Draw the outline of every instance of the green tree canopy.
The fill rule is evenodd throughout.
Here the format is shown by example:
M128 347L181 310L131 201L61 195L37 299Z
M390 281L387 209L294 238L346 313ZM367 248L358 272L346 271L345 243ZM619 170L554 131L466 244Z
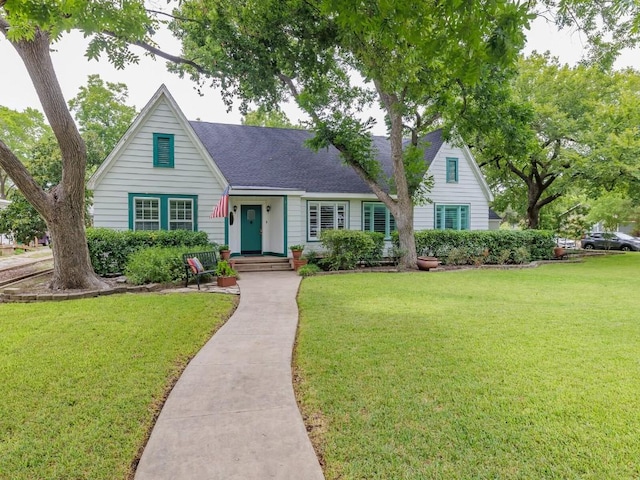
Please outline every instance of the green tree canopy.
M111 151L128 128L137 114L135 107L127 106L128 89L125 83L104 82L99 75L89 75L87 85L81 87L77 95L69 101L69 107L75 118L80 128L80 132L87 146L87 168L90 174L97 168Z
M640 2L633 0L612 0L604 1L582 0L542 0L540 3L545 15L550 14L559 28L570 28L577 29L588 38L589 54L587 61L597 63L607 68L611 67L623 48L636 47L640 38Z
M21 112L13 110L0 105L0 138L15 154L22 162L26 161L30 154L33 147L47 131L48 127L45 123L43 115L37 110L32 108L28 108ZM0 169L0 198L5 199L13 187L13 184L4 170Z
M171 28L182 42L184 58L197 59L198 66L182 63L174 68L198 82L220 87L227 103L238 97L245 105L249 102L273 108L291 98L308 115L315 137L311 144L312 148L335 147L396 218L401 246L407 253L403 260L404 266L415 266L416 251L413 235L413 198L425 169L415 167L425 146L419 139L461 108L462 98L490 66L498 70L511 64L524 41L523 28L530 20L525 6L511 1L485 0L461 1L453 0L416 2L407 0L359 2L348 0L184 0L175 12ZM385 179L371 139L372 119L363 114L363 109L376 101L385 112L393 163L393 177ZM402 144L404 135L412 136L409 145ZM389 195L391 183L397 195Z
M486 97L485 103L477 105L471 104L461 125L463 131L471 138L476 155L496 195L496 208L503 211L509 204L520 213L530 228L539 228L541 210L577 186L595 196L611 181L635 185L640 166L637 155L640 139L637 134L638 124L638 101L630 99L638 96L637 82L640 78L635 71L607 72L598 67L582 65L570 67L547 55L535 54L520 61L518 74L506 89L482 88L478 95Z
M292 124L287 115L282 110L267 110L263 105L254 110L248 110L244 115L242 119L242 125L248 125L269 127L282 128L302 128L301 126Z

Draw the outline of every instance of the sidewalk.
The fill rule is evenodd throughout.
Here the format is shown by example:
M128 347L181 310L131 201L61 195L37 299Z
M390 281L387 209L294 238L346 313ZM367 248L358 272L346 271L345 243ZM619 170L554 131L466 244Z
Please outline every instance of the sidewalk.
M31 264L40 261L52 258L52 250L48 246L34 250L25 252L18 255L0 256L0 270L6 270L17 267Z
M292 272L246 272L240 281L241 301L237 311L192 360L175 386L161 412L137 469L135 480L261 480L265 479L294 480L323 480L323 474L308 437L294 397L291 375L291 362L298 317L295 296L301 279Z

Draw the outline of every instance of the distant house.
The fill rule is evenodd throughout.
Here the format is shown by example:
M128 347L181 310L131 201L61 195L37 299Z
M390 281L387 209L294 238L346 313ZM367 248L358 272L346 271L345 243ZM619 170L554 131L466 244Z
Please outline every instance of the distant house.
M489 208L489 224L488 228L491 230L495 230L499 229L502 222L502 217L497 213L493 210Z
M211 241L230 245L233 254L254 254L289 255L288 246L296 244L317 245L324 229L349 229L378 231L388 236L395 228L394 220L385 207L350 167L345 166L334 147L314 152L304 145L313 134L302 130L270 128L188 121L165 86L161 86L111 153L88 182L94 196L93 218L95 226L124 230L190 229L207 232ZM444 229L489 230L489 202L493 199L489 188L469 150L445 143L439 130L426 136L431 145L425 150L425 162L435 182L429 196L434 203L415 207L415 229ZM374 137L374 144L387 172L391 171L390 145L386 137ZM210 214L228 186L229 214L223 218L210 218Z

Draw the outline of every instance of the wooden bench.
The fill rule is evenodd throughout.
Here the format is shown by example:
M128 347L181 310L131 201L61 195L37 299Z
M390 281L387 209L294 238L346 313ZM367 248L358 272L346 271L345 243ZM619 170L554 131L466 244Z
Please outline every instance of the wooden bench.
M186 278L185 287L188 287L189 277L195 277L197 282L198 290L200 290L200 277L203 275L214 275L218 261L217 256L215 251L204 251L202 252L191 252L183 254L183 261L185 268ZM203 270L200 272L194 272L187 260L197 258L203 266Z

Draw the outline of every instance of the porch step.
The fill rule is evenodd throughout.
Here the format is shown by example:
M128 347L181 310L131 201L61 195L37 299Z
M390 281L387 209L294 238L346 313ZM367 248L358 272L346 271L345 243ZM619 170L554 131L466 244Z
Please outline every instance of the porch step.
M231 259L234 264L234 268L239 272L258 271L284 271L293 269L289 259L284 257L261 257L258 256L254 257L235 257Z

